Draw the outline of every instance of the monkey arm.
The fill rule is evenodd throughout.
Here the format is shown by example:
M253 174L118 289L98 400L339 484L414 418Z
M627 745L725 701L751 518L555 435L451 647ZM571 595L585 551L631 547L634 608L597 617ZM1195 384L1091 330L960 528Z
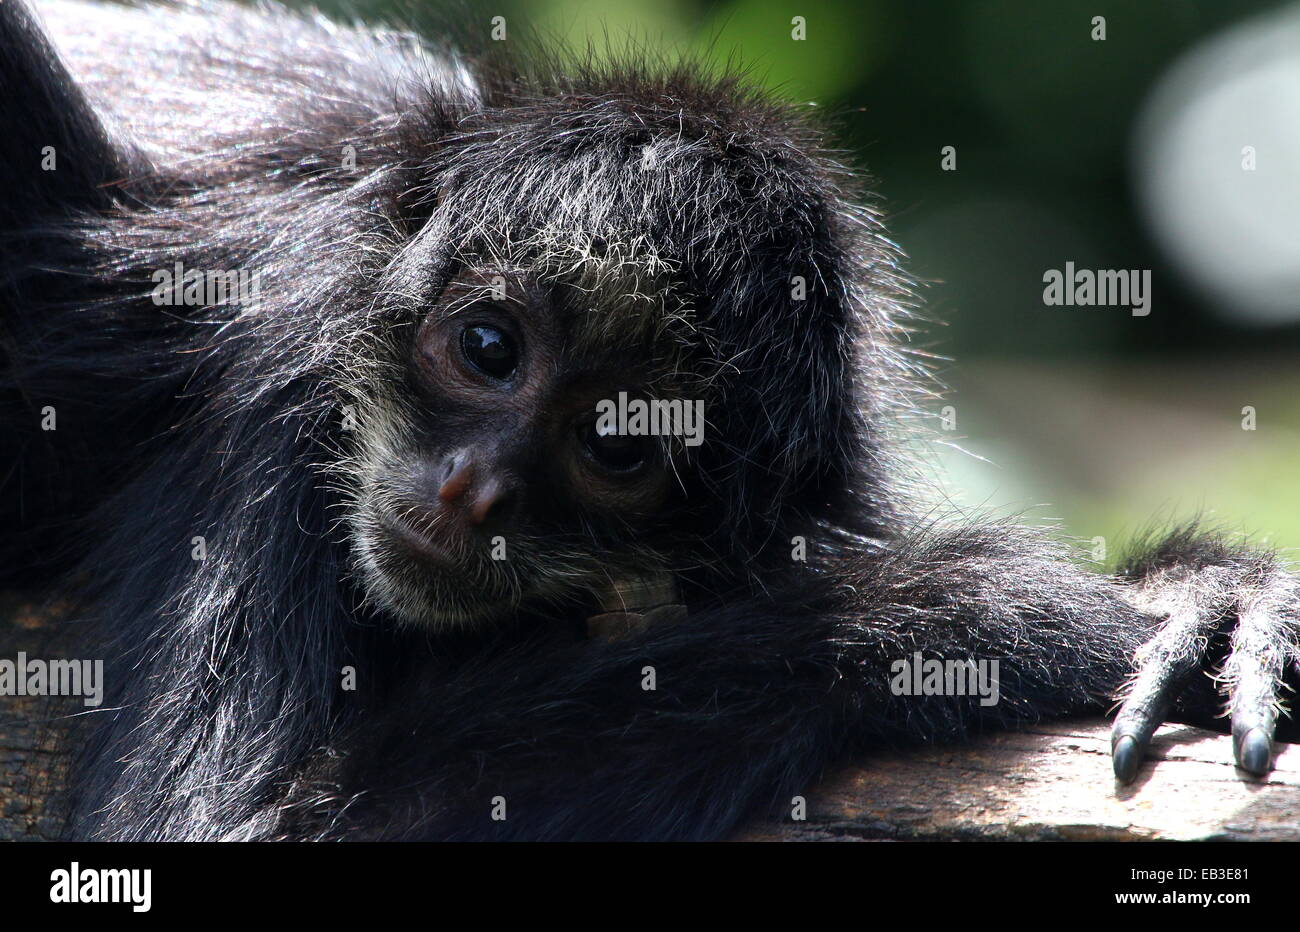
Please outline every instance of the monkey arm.
M1032 535L1007 528L973 528L918 537L866 562L840 556L835 580L693 614L687 622L652 628L637 638L586 644L527 665L510 655L435 687L428 683L393 704L407 710L391 728L364 736L345 758L327 809L342 797L350 803L328 831L352 838L372 827L380 837L525 838L716 838L750 812L787 806L792 795L809 791L826 767L855 750L910 741L955 739L976 730L1101 707L1127 676L1132 653L1156 624L1127 603L1116 580L1079 571ZM980 695L896 695L898 661L912 662L918 652L925 658L998 660L998 702L989 705ZM505 805L505 821L492 820L494 798Z
M720 838L750 813L783 811L836 761L854 752L916 741L954 740L985 729L1103 708L1127 683L1134 684L1115 733L1133 735L1137 760L1156 726L1171 712L1205 720L1220 703L1209 676L1189 686L1190 675L1223 658L1225 652L1170 651L1187 629L1177 613L1166 622L1135 608L1188 573L1260 569L1260 558L1181 531L1130 563L1120 579L1083 572L1031 532L1005 527L975 527L914 537L868 563L842 557L835 588L814 587L692 615L688 622L649 630L637 639L584 645L529 668L508 658L448 682L422 700L405 697L408 713L396 727L359 743L331 791L352 802L325 833L356 837L355 826L374 828L379 837L493 839ZM1272 727L1272 699L1282 674L1272 660L1294 650L1295 606L1252 589L1227 653L1235 733ZM997 698L913 690L898 678L902 660L907 678L917 654L926 659L997 661ZM1225 585L1217 618L1235 617L1232 585ZM1133 656L1146 651L1134 679Z

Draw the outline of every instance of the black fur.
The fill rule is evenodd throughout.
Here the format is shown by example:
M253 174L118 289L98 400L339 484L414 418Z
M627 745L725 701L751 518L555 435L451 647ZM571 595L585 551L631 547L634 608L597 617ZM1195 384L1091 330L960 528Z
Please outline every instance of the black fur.
M810 122L730 78L642 61L600 66L533 55L528 61L424 51L409 37L335 28L280 10L209 4L134 9L55 2L39 6L68 69L53 58L26 7L0 2L0 161L10 194L0 207L0 427L5 435L0 566L11 582L62 571L109 662L109 701L93 721L73 782L78 801L70 836L120 839L375 838L720 838L748 814L777 810L846 754L908 741L955 740L981 729L1101 708L1131 679L1135 652L1160 629L1163 668L1191 674L1223 659L1204 650L1205 632L1231 627L1241 729L1268 718L1280 680L1296 663L1296 588L1270 558L1186 529L1144 550L1119 578L1086 573L1040 535L995 522L933 527L910 509L892 436L926 375L904 348L909 292L879 221ZM677 287L696 299L707 336L695 350L701 365L724 362L710 378L709 434L654 545L676 555L690 619L607 644L557 636L554 621L578 621L589 605L550 606L475 632L437 633L402 628L363 598L339 521L340 408L360 385L401 382L383 348L399 344L444 284L459 250L502 229L536 229L551 223L639 235L673 262ZM930 657L1000 659L1002 701L892 695L889 665L918 651ZM260 271L261 299L252 307L157 308L149 301L152 271L185 266ZM1166 713L1172 689L1139 678L1122 724L1138 736ZM1168 593L1193 593L1193 624L1162 626ZM1218 707L1208 677L1182 692L1183 710ZM807 564L790 561L792 537L810 540ZM357 668L358 692L339 690L343 667ZM42 146L56 148L58 171L40 171ZM790 300L793 275L807 278L807 301ZM57 431L40 430L45 405L57 410ZM506 798L508 819L490 819L494 796ZM207 560L191 559L193 537L206 537ZM656 670L658 690L640 688L645 666ZM645 147L663 144L660 160L645 168Z

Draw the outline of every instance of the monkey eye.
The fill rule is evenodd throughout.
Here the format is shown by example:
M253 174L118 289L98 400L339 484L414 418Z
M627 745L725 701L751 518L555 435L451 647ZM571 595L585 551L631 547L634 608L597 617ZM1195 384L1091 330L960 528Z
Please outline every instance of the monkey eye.
M461 336L462 353L471 366L493 379L508 380L515 372L518 364L518 353L512 339L505 332L490 326L473 326L465 329Z
M650 447L645 437L621 434L608 430L603 433L597 421L591 421L579 427L580 440L586 453L600 465L610 471L618 473L632 473L642 468L650 457Z

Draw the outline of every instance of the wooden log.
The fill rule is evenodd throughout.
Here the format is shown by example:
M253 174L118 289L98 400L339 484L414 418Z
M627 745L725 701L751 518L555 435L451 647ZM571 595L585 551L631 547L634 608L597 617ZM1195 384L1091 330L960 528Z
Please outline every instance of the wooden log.
M955 840L1300 840L1300 745L1277 744L1275 770L1265 779L1257 779L1234 767L1230 737L1188 726L1168 725L1158 731L1150 754L1133 785L1119 786L1112 776L1108 721L1050 723L1025 731L986 736L966 745L931 748L870 756L826 779L808 798L807 819L753 825L739 835L739 840L799 841L896 839Z
M69 748L65 739L69 717L87 711L80 697L45 697L4 695L0 697L0 841L53 840L60 838L66 814L66 802L63 791ZM61 605L11 594L0 595L0 660L16 661L21 651L31 658L47 660L83 657L72 644L77 626L65 622Z

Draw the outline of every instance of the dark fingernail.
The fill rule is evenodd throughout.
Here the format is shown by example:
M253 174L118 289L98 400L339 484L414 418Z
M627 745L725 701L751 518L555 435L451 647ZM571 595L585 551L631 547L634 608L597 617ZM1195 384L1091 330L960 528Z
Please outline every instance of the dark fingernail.
M1252 728L1242 739L1238 755L1239 765L1244 769L1254 774L1263 775L1269 773L1271 762L1271 742L1268 735L1262 728Z
M1136 775L1142 757L1138 741L1132 735L1124 735L1113 744L1113 764L1115 776L1120 782L1127 783L1132 781Z

